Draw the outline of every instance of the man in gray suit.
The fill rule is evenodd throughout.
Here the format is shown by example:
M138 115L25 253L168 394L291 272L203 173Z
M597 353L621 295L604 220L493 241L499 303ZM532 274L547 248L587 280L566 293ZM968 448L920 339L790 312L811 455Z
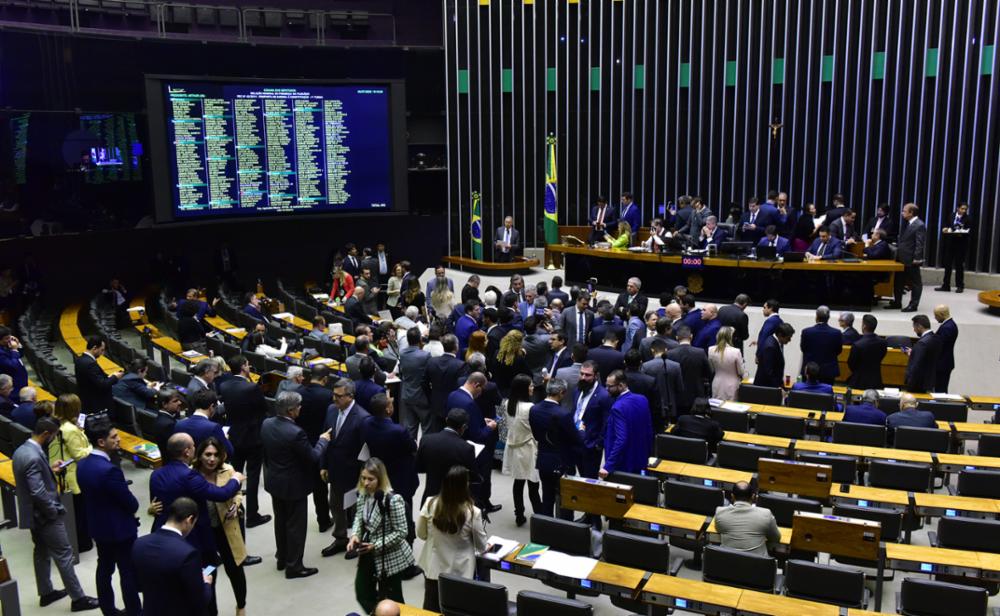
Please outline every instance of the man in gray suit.
M911 202L903 206L902 217L906 224L902 229L899 235L896 253L896 261L904 265L903 273L895 275L894 284L894 301L887 306L896 309L902 308L902 298L904 288L908 283L911 288L911 295L909 304L901 312L917 312L922 291L922 281L920 269L924 262L925 252L926 226L918 217L918 207Z
M702 228L705 226L707 219L711 214L710 209L705 205L700 197L692 197L692 208L686 224L679 228L678 232L691 238L692 243L694 244L701 235Z
M641 370L644 374L655 377L658 386L661 409L659 416L662 420L674 420L677 416L677 404L678 398L684 391L683 377L680 364L667 358L668 344L658 336L653 339L650 349L653 358L642 364ZM654 425L655 433L662 432L665 426L661 425ZM676 347L676 341L671 340Z
M56 473L63 473L65 468L60 461L50 466L47 452L49 444L60 430L52 418L39 418L31 437L14 452L12 464L15 478L19 528L30 529L34 548L34 567L37 589L40 599L40 605L44 607L68 595L72 601L71 608L73 612L97 609L99 604L97 599L85 595L74 570L73 560L74 556L64 523L65 509L62 504L56 484ZM50 577L50 560L54 560L66 590L54 590Z
M564 310L562 314L562 328L566 335L568 343L586 343L593 326L594 314L589 307L589 297L585 290L581 290L577 297L575 305ZM582 331L580 325L583 325Z
M219 373L219 363L214 359L206 358L201 360L190 369L193 375L187 386L188 396L199 391L209 389L215 390L212 384Z
M754 504L756 493L748 482L740 481L734 485L730 497L731 505L718 507L715 514L715 524L721 536L722 546L736 550L753 553L763 556L768 556L767 546L779 543L781 538L780 532L773 515L768 509L758 507Z
M524 327L525 335L522 344L525 354L525 362L531 370L535 386L539 387L542 382L542 370L547 368L550 362L551 354L549 339L549 335L543 328L537 317L531 316L524 319Z
M350 379L356 381L362 379L360 368L362 358L367 355L371 355L373 360L375 359L374 354L370 352L370 337L363 335L356 337L354 346L356 351L345 359L345 365ZM386 379L386 375L377 362L375 363L376 373L374 379L376 384L384 387Z
M571 350L571 356L573 363L569 366L557 369L554 378L561 379L567 382L568 391L575 391L580 377L580 369L587 356L589 349L585 344L579 343L573 343ZM564 396L563 402L563 406L568 409L573 410L573 403L572 396Z
M504 218L503 226L496 228L495 241L494 261L499 262L510 262L520 246L518 229L513 228L513 219L510 215Z
M421 333L418 327L412 327L406 331L407 346L400 351L398 369L401 382L400 397L402 401L400 420L406 428L413 439L417 440L419 426L425 434L429 433L433 417L425 386L427 365L431 355L421 349Z

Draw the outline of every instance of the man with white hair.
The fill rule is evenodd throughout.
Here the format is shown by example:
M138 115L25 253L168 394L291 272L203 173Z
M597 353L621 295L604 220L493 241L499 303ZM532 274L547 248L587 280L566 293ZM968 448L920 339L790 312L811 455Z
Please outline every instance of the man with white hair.
M3 414L5 417L10 418L15 405L14 401L12 398L14 393L13 380L9 374L0 374L0 414Z
M285 391L297 391L304 382L304 372L302 366L290 366L286 372L286 378L278 384L277 395Z
M522 320L534 315L536 310L535 301L537 297L537 287L533 284L524 286L524 301L520 301L518 304L518 309Z
M629 319L629 307L634 301L638 304L643 314L646 313L648 305L648 298L640 293L642 285L642 281L636 277L630 277L627 282L626 290L618 295L614 308L615 313L625 321Z
M37 417L34 410L37 397L37 392L35 388L30 386L26 386L21 389L19 393L19 398L20 402L14 409L11 416L12 420L33 431L37 421Z
M842 339L844 345L852 345L860 338L860 334L853 326L855 318L853 313L849 312L841 312L838 319L838 324L842 331Z
M487 290L483 295L483 302L486 307L496 307L498 299L496 292L492 290Z

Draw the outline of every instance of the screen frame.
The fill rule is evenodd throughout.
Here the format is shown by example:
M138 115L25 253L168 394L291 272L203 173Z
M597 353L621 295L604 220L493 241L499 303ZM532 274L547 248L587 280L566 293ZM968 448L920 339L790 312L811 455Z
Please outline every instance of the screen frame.
M175 225L230 221L246 222L284 220L299 218L339 218L350 216L408 212L406 120L406 97L405 82L402 78L386 79L319 79L176 75L172 74L144 74L150 162L154 205L154 217L157 225L166 224ZM341 212L262 213L256 216L236 216L224 213L193 218L178 218L174 215L170 181L170 157L167 145L166 107L163 86L167 81L182 81L240 85L245 84L262 85L327 86L380 85L389 89L389 122L390 168L392 204L390 208L375 210L352 210Z

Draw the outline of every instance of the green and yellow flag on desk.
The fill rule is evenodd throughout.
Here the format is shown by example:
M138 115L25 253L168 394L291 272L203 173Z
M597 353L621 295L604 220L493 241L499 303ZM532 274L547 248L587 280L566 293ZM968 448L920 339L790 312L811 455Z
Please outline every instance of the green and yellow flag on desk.
M474 260L482 260L483 256L483 235L481 215L481 198L478 192L472 192L471 217L472 256Z
M545 240L546 244L557 244L559 240L558 229L557 200L556 136L550 134L547 140L546 173L546 180L544 202L545 217L544 224Z

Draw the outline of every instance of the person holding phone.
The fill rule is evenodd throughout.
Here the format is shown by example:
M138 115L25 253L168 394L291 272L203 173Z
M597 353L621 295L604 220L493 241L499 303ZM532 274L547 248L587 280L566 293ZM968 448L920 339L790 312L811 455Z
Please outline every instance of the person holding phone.
M423 609L437 612L441 610L438 594L438 578L443 572L471 579L475 575L476 557L488 550L487 537L481 511L473 502L469 487L469 473L467 468L455 465L449 470L443 480L440 493L426 501L416 523L416 535L425 542L418 563L425 573L425 588Z
M358 496L353 527L347 547L348 556L357 554L358 564L355 580L356 599L366 613L370 613L380 599L388 598L401 603L405 603L402 592L402 572L415 564L411 548L407 541L406 507L402 496L393 493L384 463L376 457L367 459L361 471L357 487Z
M79 397L75 394L62 394L56 399L54 417L59 423L59 432L49 446L48 451L50 462L60 461L65 462L80 460L91 454L92 449L86 435L79 425L82 405ZM87 517L81 512L85 511L84 496L81 491L77 479L77 469L75 464L63 464L59 469L57 479L63 491L73 494L74 511L79 512L75 517L78 547L80 554L93 548L93 543L88 530Z

